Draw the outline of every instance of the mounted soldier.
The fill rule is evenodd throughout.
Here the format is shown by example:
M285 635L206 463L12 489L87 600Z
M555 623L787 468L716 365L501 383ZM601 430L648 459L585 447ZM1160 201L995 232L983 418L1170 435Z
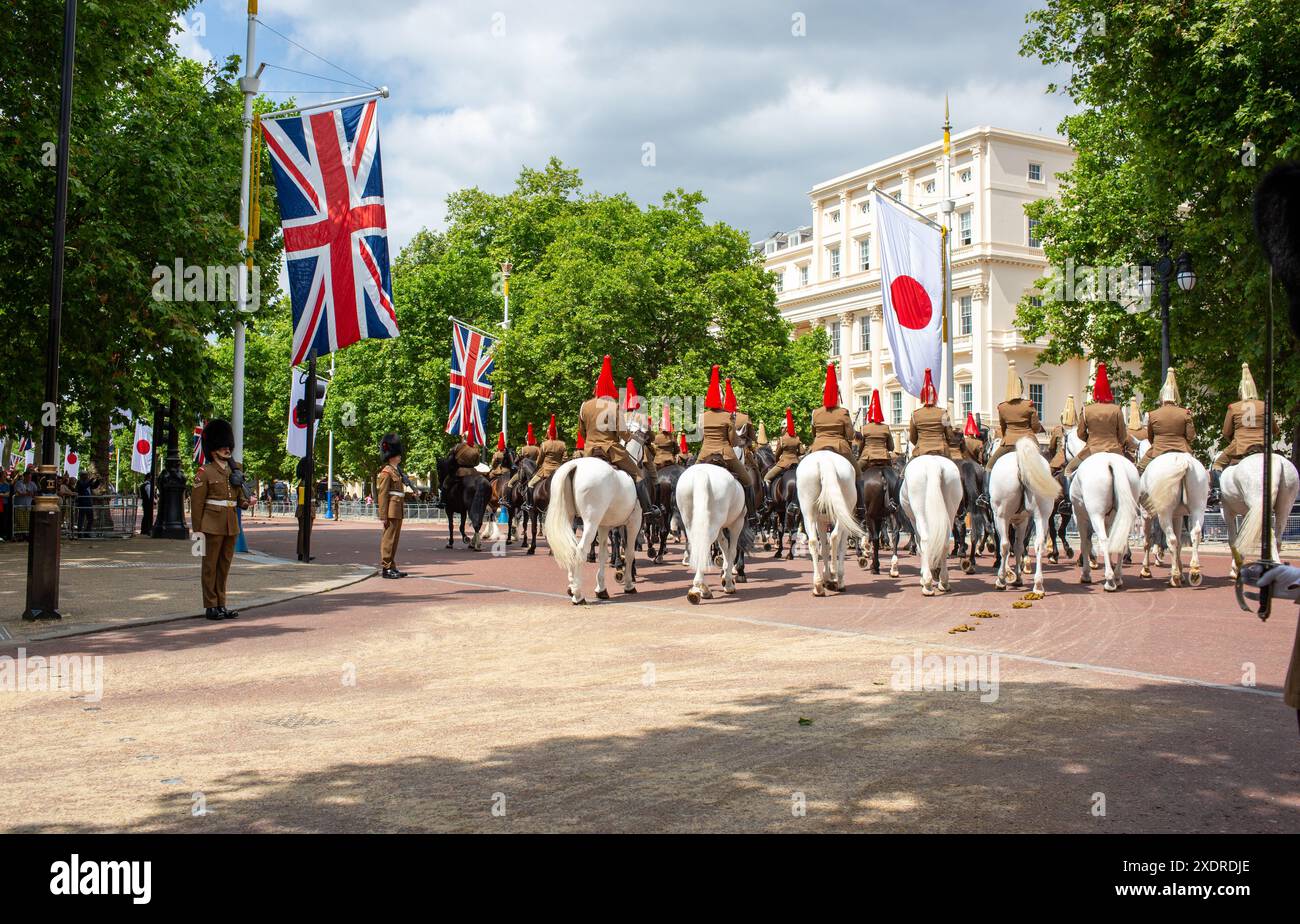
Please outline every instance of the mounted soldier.
M622 443L631 436L619 429L621 415L618 400L618 393L613 381L611 359L607 353L603 358L601 372L594 390L594 396L583 403L579 413L578 436L585 457L600 458L632 478L643 514L652 513L652 502L641 470Z
M689 450L686 434L684 432L680 434L678 448L678 452L674 462L684 467L692 464L693 459Z
M1180 405L1180 396L1173 367L1167 371L1166 379L1160 393L1161 406L1149 414L1147 429L1150 446L1137 464L1139 473L1144 471L1151 460L1166 452L1181 452L1191 454L1193 450L1192 446L1195 439L1195 429L1191 412Z
M967 420L964 427L962 445L963 458L982 465L984 460L985 443L980 437L980 430L973 413L968 412Z
M567 447L564 441L559 438L554 414L552 414L548 425L547 438L539 447L539 466L527 485L527 503L530 507L534 506L535 490L539 484L550 479L551 475L564 463L567 452Z
M657 474L655 456L651 444L651 432L647 415L642 412L642 401L635 388L633 379L629 377L626 382L624 426L620 429L627 435L625 441L640 443L640 463L649 479L649 483L653 485Z
M1149 440L1148 429L1143 423L1140 403L1137 397L1133 395L1130 399L1127 424L1128 436L1125 455L1129 457L1130 461L1137 462L1141 442Z
M506 486L507 492L513 491L521 479L526 468L520 464L525 460L530 460L535 467L539 464L541 452L535 436L533 424L529 421L527 428L525 444L516 451L514 470Z
M755 492L748 471L738 457L737 448L739 443L734 416L725 409L725 401L720 384L719 367L714 365L711 371L710 383L705 400L705 410L700 420L703 440L697 455L697 461L725 466L740 483L744 492L747 514L751 518L756 512Z
M932 380L931 370L927 368L924 374L924 380L920 397L923 405L916 409L911 416L908 438L912 448L911 453L912 458L924 455L939 455L949 458L949 448L952 442L950 419L945 409L938 407L938 394Z
M1074 395L1070 394L1060 415L1060 422L1051 429L1048 448L1049 463L1053 474L1059 474L1066 464L1066 457L1068 436L1067 429L1077 426L1077 416Z
M1078 437L1086 445L1069 463L1063 471L1067 478L1073 475L1083 460L1096 453L1105 452L1123 454L1128 441L1128 433L1122 409L1114 404L1105 363L1098 363L1091 402L1085 407L1077 430Z
M786 408L786 428L777 443L775 452L777 457L776 463L764 474L763 480L769 484L784 472L797 466L804 453L805 447L797 435L791 408Z
M997 429L1001 439L999 447L987 461L986 468L991 472L996 461L1004 455L1015 451L1016 442L1027 436L1037 440L1037 434L1045 431L1039 418L1036 407L1033 402L1024 397L1022 382L1016 371L1015 360L1011 358L1008 362L1008 378L1005 399L997 407Z
M481 450L474 443L473 424L461 436L461 440L453 449L449 455L454 467L449 469L440 486L440 497L445 500L450 494L453 487L460 481L477 471L477 467L481 460Z
M1243 363L1239 391L1240 400L1230 404L1225 415L1221 436L1222 450L1214 462L1210 471L1211 483L1210 504L1217 504L1219 500L1221 475L1225 468L1241 461L1247 456L1264 449L1264 402L1259 399L1257 388L1247 363ZM1275 440L1280 434L1280 429L1275 419L1272 436Z
M497 446L489 464L490 468L487 476L490 482L501 476L511 473L510 459L506 444L504 432L499 432Z
M812 414L813 444L807 449L808 454L822 450L830 450L839 454L847 460L856 472L858 468L852 449L854 434L852 419L848 410L839 404L839 388L834 363L828 363L824 385L822 406L815 409Z
M669 406L665 403L662 407L660 428L655 434L651 447L656 467L673 463L676 452L677 446L673 436L673 430Z
M967 458L964 445L964 433L951 424L947 437L949 441L948 446L948 452L949 458L958 463ZM951 423L955 418L955 410L951 401L946 404L946 413Z
M860 468L864 471L868 468L878 466L890 466L895 457L895 447L892 432L884 422L878 389L873 389L867 413L867 420L858 431L862 439L862 445L859 457Z

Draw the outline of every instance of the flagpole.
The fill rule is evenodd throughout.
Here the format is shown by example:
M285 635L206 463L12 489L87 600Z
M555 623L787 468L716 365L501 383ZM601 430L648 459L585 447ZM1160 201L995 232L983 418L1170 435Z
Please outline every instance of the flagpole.
M502 325L503 331L508 332L510 324L509 309L509 281L512 269L512 263L508 260L500 264L503 278L504 312L504 319ZM507 393L503 386L501 393L502 397L502 423L501 430L507 441L507 448L509 445L509 440L507 427L508 411Z
M243 116L244 127L240 190L240 222L241 238L247 248L251 216L250 187L252 149L253 102L260 83L258 75L254 73L255 33L258 0L248 0L246 37L245 72L239 83L244 97ZM233 333L233 364L232 427L234 438L233 458L242 463L243 455L246 327L242 321L236 321ZM249 263L252 255L246 253L241 261L240 276L240 311L248 310ZM239 528L234 549L239 552L247 552L247 544L242 528L242 517L237 516Z
M328 458L325 519L334 519L333 512L333 463L334 435L331 427L328 440ZM331 352L330 379L331 384L335 369L335 357Z
M945 270L945 318L947 381L947 401L956 413L954 393L955 385L952 271L952 238L951 233L954 204L952 196L951 145L951 129L948 100L945 95L945 120L943 126L943 146L944 200L942 206L944 217L943 241Z
M311 104L288 109L276 110L261 116L261 121L271 121L282 118L297 116L310 111L336 108L345 104L354 103L380 98L388 98L390 94L389 87L383 86L373 91L324 102Z

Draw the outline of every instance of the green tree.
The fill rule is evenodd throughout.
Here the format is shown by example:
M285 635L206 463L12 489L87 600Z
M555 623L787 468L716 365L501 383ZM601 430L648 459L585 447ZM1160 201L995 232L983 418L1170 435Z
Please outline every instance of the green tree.
M1052 0L1031 15L1021 51L1050 65L1068 65L1070 76L1062 89L1081 107L1059 127L1078 151L1078 161L1062 178L1060 200L1042 200L1026 209L1040 224L1046 256L1053 266L1131 267L1156 253L1156 237L1164 232L1191 255L1199 275L1195 291L1173 293L1171 348L1185 402L1193 409L1203 445L1217 436L1225 403L1235 399L1240 363L1263 364L1262 323L1269 304L1268 272L1252 228L1252 191L1271 165L1300 156L1300 21L1290 0L1146 0L1122 4L1105 0ZM1127 297L1068 301L1047 289L1041 305L1026 298L1019 307L1018 323L1028 336L1051 338L1043 360L1054 362L1081 355L1140 364L1136 376L1120 376L1122 387L1135 388L1150 399L1159 392L1159 312ZM1276 406L1295 425L1300 422L1300 358L1291 339L1279 336ZM1278 299L1275 320L1283 331L1287 325L1283 301Z

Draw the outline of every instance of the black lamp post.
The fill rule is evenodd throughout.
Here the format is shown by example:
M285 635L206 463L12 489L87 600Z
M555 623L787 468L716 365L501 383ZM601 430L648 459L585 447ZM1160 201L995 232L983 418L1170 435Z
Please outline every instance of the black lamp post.
M56 171L56 190L53 235L51 298L46 351L46 373L41 456L37 474L39 494L34 501L31 517L31 541L29 546L24 620L59 620L60 514L55 453L59 403L59 368L70 141L70 130L75 52L76 0L65 0L65 13L61 84L60 116Z
M1183 250L1176 259L1171 257L1171 242L1168 234L1161 234L1157 240L1160 256L1153 265L1150 261L1143 262L1140 286L1143 297L1150 297L1156 284L1160 286L1159 297L1161 317L1161 383L1165 379L1171 364L1170 341L1170 323L1169 316L1171 283L1176 279L1180 290L1189 291L1195 287L1196 279L1189 252Z

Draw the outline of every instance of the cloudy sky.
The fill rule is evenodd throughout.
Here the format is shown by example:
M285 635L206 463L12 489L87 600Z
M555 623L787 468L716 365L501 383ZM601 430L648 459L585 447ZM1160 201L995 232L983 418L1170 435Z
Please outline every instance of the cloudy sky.
M472 184L497 193L509 189L521 165L541 166L552 153L580 171L588 188L651 202L677 186L706 193L708 218L734 224L755 239L809 220L807 191L813 184L939 137L944 93L951 96L954 130L981 124L1052 133L1070 104L1044 92L1052 72L1017 54L1030 0L895 2L852 0L593 2L488 0L483 3L418 0L261 0L260 17L268 26L351 73L338 71L260 26L256 58L272 65L264 74L262 88L278 100L321 101L362 91L348 84L387 84L393 96L381 104L381 129L390 235L400 247L422 226L442 227L447 193ZM187 17L175 41L184 53L203 61L244 53L246 0L202 0ZM647 144L653 145L653 165L644 164Z

